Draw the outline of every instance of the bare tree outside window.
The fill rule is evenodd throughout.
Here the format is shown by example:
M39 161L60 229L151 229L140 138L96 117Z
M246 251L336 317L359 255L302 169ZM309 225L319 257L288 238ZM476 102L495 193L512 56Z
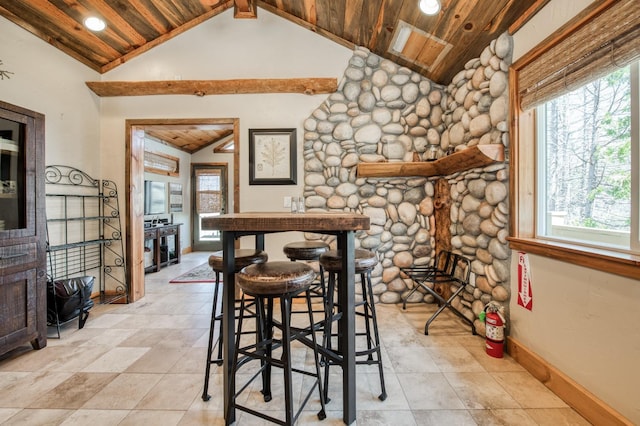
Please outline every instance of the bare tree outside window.
M539 204L545 206L547 219L552 215L562 218L563 225L596 229L629 231L631 219L631 130L630 122L631 101L630 68L626 67L587 84L574 91L552 100L539 108L545 125L541 134L545 148L542 154L546 162L545 173L541 180L544 196L539 199Z

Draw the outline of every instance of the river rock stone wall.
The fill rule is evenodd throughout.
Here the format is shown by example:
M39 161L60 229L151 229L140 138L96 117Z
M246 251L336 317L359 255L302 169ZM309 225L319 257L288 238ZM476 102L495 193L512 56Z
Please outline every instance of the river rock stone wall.
M510 251L506 239L508 232L508 163L504 162L447 176L425 178L417 177L365 178L356 176L357 163L366 162L426 160L432 146L440 156L478 144L502 144L508 148L507 103L507 73L512 51L512 38L505 33L489 45L479 57L468 62L447 87L440 86L407 68L381 58L364 48L356 48L337 91L329 96L304 122L304 192L307 210L354 211L371 217L371 229L357 235L356 246L376 251L380 261L373 273L374 292L380 303L398 303L415 285L400 273L400 267L428 265L435 255L434 181L445 177L450 187L451 247L472 261L471 283L453 304L475 322L479 332L483 333L485 325L476 319L489 300L503 304L508 317ZM433 297L418 290L408 302L433 302ZM312 239L320 236L306 235Z

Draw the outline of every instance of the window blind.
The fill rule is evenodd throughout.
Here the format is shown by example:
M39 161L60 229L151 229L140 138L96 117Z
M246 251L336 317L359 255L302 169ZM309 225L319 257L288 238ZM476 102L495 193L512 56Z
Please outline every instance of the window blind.
M604 76L640 58L640 5L638 0L620 0L608 2L612 3L595 16L577 27L561 40L523 66L517 73L519 96L522 110L530 109L571 91L591 81Z
M195 171L196 177L197 192L196 199L196 210L198 214L216 213L221 211L222 208L221 203L222 199L221 174L220 170L213 170L201 169Z

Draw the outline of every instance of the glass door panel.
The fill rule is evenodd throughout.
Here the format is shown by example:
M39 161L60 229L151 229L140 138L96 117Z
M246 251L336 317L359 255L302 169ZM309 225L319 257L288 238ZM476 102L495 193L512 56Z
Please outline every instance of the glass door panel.
M225 213L227 204L227 165L193 165L192 182L194 206L193 211L193 251L216 251L222 249L220 231L204 230L201 227L202 218L214 216Z
M0 231L23 229L27 227L26 203L25 172L25 124L8 118L0 117Z

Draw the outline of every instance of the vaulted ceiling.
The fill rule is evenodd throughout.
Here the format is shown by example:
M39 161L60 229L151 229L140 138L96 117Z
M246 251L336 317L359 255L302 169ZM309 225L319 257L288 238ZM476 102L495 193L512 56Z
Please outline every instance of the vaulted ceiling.
M420 12L417 0L130 0L0 0L0 14L90 67L103 73L195 26L233 7L237 18L260 18L261 9L271 12L347 47L362 46L381 56L408 67L441 84L447 84L469 59L477 57L489 42L505 31L515 31L549 0L441 0L442 8L438 15L428 16ZM100 16L108 25L103 32L91 32L84 27L83 20L90 15ZM410 29L409 38L404 49L392 50L399 29L404 27Z
M514 32L550 0L441 0L442 8L438 14L431 16L421 13L418 6L419 0L129 0L0 0L0 15L13 22L100 73L106 72L232 7L236 18L260 19L260 14L268 11L346 47L363 46L380 56L407 67L440 84L448 84L454 75L463 68L467 61L478 56L487 45L505 31ZM90 15L101 17L107 24L105 31L93 32L84 27L83 22ZM406 39L406 43L400 43L399 39Z

